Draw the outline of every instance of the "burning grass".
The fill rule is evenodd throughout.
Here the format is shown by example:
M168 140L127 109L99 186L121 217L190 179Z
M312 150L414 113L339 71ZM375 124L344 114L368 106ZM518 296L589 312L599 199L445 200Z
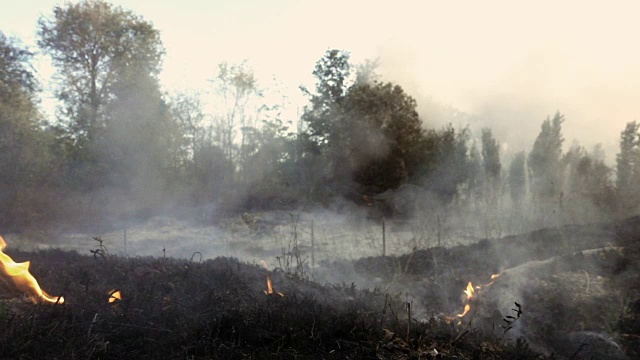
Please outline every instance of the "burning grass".
M0 354L6 358L151 358L298 359L302 358L369 359L476 359L539 359L552 354L560 358L634 358L639 354L640 292L640 218L613 225L536 231L532 234L448 249L441 248L418 250L406 256L361 259L353 263L331 263L312 271L317 280L329 270L373 279L375 291L359 290L355 285L319 283L308 280L303 272L269 271L265 265L247 264L231 258L198 261L167 258L127 258L110 255L100 238L92 257L58 250L27 252L4 250L13 262L31 261L31 273L42 287L64 298L64 303L42 301L35 291L19 287L5 272L0 285Z
M302 358L353 359L466 358L489 357L496 359L539 358L522 342L509 344L494 336L475 331L467 320L461 325L441 317L419 319L413 318L405 297L374 291L361 291L354 286L326 284L322 285L277 271L267 271L261 266L241 263L234 259L222 258L200 262L173 259L127 258L112 256L84 256L71 252L49 250L37 252L12 252L11 256L19 261L31 259L33 276L54 293L64 296L64 304L25 301L24 296L6 296L0 302L0 352L3 358L37 359L44 358L102 358L106 359L145 358L298 359ZM268 291L266 279L272 283L272 292Z
M640 285L640 216L612 225L574 226L541 230L528 234L496 240L487 240L467 246L418 250L400 257L381 257L360 259L352 263L336 262L325 266L335 272L352 274L391 291L395 289L410 289L425 313L459 313L463 323L472 321L477 331L494 332L501 324L515 338L524 337L531 346L542 353L570 359L617 359L638 358L640 354ZM508 313L515 301L524 306L515 323ZM479 287L472 284L485 282L489 273L499 273L498 277Z

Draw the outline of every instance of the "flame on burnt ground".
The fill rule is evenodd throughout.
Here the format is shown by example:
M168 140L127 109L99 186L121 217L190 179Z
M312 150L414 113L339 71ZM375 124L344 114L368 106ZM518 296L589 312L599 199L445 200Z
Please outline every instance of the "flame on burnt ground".
M470 301L477 296L476 290L479 290L485 287L492 285L500 276L500 274L493 274L489 283L482 285L474 287L471 281L467 285L464 291L463 291L466 296L465 301L465 305L462 313L455 315L460 318L464 317L471 310L471 306Z
M270 295L275 293L282 297L284 296L284 294L280 292L276 291L273 290L272 282L269 276L269 275L266 276L267 286L267 290L264 291L265 294Z
M266 278L267 289L263 292L267 295L277 294L282 297L284 297L284 294L273 289L272 281L269 275L267 273ZM260 263L263 268L268 271L268 266L267 264L264 260L260 260Z
M12 258L3 252L7 245L3 238L0 235L0 273L11 278L17 289L28 295L30 300L35 303L41 301L60 304L64 303L64 298L61 296L53 296L42 290L37 281L29 271L30 261L20 263L16 263Z

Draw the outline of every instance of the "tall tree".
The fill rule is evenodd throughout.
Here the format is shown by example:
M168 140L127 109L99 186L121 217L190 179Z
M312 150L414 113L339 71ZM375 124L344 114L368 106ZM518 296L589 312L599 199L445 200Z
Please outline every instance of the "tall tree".
M180 169L189 179L197 179L203 164L203 159L201 157L202 149L205 144L207 131L205 121L205 116L202 102L200 96L194 93L178 93L170 99L170 107L171 115L180 127L182 136L177 147L174 160L176 168Z
M521 204L526 194L526 175L525 160L526 160L524 151L516 154L511 163L509 169L509 191L511 200L513 204Z
M376 66L371 62L360 70L359 80L354 82L350 77L352 67L349 62L349 53L330 49L317 63L313 73L317 79L315 94L308 93L311 97L310 107L306 108L302 119L306 127L307 151L318 156L326 169L327 181L343 195L349 193L355 196L377 194L397 187L415 174L421 162L420 146L424 136L421 126L421 121L416 110L416 102L398 85L374 81L373 70Z
M42 202L44 192L56 177L56 168L48 149L49 142L46 134L42 129L43 119L37 107L38 100L37 96L38 86L31 67L32 52L21 46L17 40L8 38L0 31L0 201L3 205L0 209L0 226L14 230L22 228L35 220L36 215L46 213L46 207L51 205Z
M637 209L640 196L640 123L635 121L627 123L625 129L621 132L620 143L620 151L617 157L617 173L616 186L620 205L622 213L628 213Z
M482 155L484 171L488 186L493 189L498 186L500 178L501 172L500 152L499 145L490 129L484 128L482 131L481 142L482 140Z
M458 195L468 193L472 171L475 165L471 163L472 160L469 153L469 141L470 135L467 127L457 132L450 124L439 132L435 131L429 132L425 141L426 158L430 160L425 161L422 177L427 189L436 194L443 203L447 204L456 199Z
M483 167L483 161L482 156L479 151L475 143L474 143L470 150L468 163L469 165L469 189L470 195L474 196L476 200L480 200L479 199L484 193L486 189L483 189L483 185L486 181L484 174ZM476 205L480 205L479 201L476 201Z
M351 72L350 56L349 52L334 49L326 51L325 55L317 62L313 72L314 76L317 80L314 94L303 87L303 92L310 96L310 107L305 108L305 112L302 116L302 120L307 127L307 134L311 143L322 148L330 141L330 137L338 137L341 133L334 131L339 125L339 119L340 107L349 87L349 80Z
M57 93L63 104L60 110L61 118L65 125L65 130L80 150L98 136L100 129L106 126L106 106L114 97L114 85L123 77L127 75L128 68L133 65L140 71L156 76L160 69L161 58L164 51L161 44L159 32L148 22L128 11L101 0L86 0L75 4L69 3L54 8L52 17L41 17L38 26L39 46L52 57L54 64L58 69L60 83ZM79 151L78 155L87 153Z
M344 125L339 130L349 135L344 143L332 144L347 152L346 156L350 162L355 181L364 187L363 191L369 193L378 193L395 188L415 175L421 162L420 143L424 137L421 125L421 121L416 110L416 101L404 92L400 86L389 83L376 83L372 84L357 84L351 87L343 103L345 114L343 119Z
M531 152L528 158L528 163L531 179L531 186L534 199L541 201L557 200L561 197L563 180L562 146L564 140L562 134L562 124L564 120L564 116L557 112L552 119L548 118L544 121L541 127L541 131L535 141Z
M103 130L103 136L93 141L99 146L97 150L101 160L108 168L107 176L110 184L140 195L149 195L148 200L154 196L150 192L163 193L166 178L175 173L171 161L182 137L180 126L170 114L169 106L165 102L156 78L140 68L138 64L127 65L126 76L121 77L115 82L112 90L113 98L106 107L107 125ZM156 195L154 201L158 201L160 197Z

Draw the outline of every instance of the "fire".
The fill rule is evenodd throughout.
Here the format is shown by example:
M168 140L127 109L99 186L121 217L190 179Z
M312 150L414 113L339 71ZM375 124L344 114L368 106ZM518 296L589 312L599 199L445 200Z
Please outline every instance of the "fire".
M273 290L272 282L269 276L268 274L266 277L267 286L267 290L263 290L266 295L277 294L282 297L284 297L284 294Z
M117 301L122 300L122 296L120 291L114 289L109 292L110 296L108 300L109 303L113 303Z
M469 303L471 299L477 295L475 290L479 290L485 287L492 285L500 276L500 274L492 274L490 282L486 284L474 287L472 283L473 282L469 282L464 291L463 291L466 296L464 309L462 313L455 315L460 318L465 316L471 309L471 307Z
M272 280L271 280L269 275L267 274L266 276L267 290L263 290L266 295L270 295L275 293L284 298L284 294L273 290ZM260 260L260 263L263 268L268 271L268 266L266 262L264 260Z
M492 285L500 276L500 274L492 274L491 277L491 281L489 283L479 286L476 287L476 289L480 289L484 287L486 287Z
M473 288L472 282L469 282L464 292L466 294L467 298L467 300L471 299L474 295L475 294L474 287Z
M267 290L265 290L265 294L272 294L273 292L272 282L269 276L267 274L266 278L267 286Z
M64 298L61 296L52 296L41 289L37 281L29 271L30 262L28 261L20 263L16 263L12 258L3 252L7 245L3 238L0 235L0 272L1 272L11 277L17 288L27 294L32 302L36 303L40 300L52 303L64 304Z
M456 316L461 318L463 317L469 312L471 308L469 304L466 304L464 308L464 311L460 314L459 314Z
M471 308L469 303L468 302L474 297L475 293L475 291L472 282L469 282L465 290L463 291L466 295L466 300L467 304L466 304L462 313L461 314L457 314L457 318L458 317L462 318L463 317L469 312Z

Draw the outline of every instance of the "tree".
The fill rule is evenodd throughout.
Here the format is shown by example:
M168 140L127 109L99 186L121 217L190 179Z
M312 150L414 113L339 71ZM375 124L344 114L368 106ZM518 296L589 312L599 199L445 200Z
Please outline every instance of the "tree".
M511 163L509 169L509 192L512 203L517 205L521 204L525 196L526 192L526 178L525 159L525 155L524 151L516 154Z
M599 147L594 148L594 153L590 154L576 142L571 147L564 156L563 161L566 168L566 180L564 189L567 212L572 215L571 222L597 221L601 219L603 215L608 215L613 208L614 192L612 182L610 178L611 170L604 162L604 157L598 154Z
M483 165L487 186L494 192L499 183L501 172L500 151L498 142L494 138L491 130L485 127L482 131L481 142L482 140L482 153Z
M115 84L124 77L131 66L153 77L158 74L163 53L159 32L149 23L128 11L100 0L88 0L77 3L54 7L52 18L41 17L38 23L39 46L52 57L54 65L58 67L58 74L60 81L57 95L63 105L60 110L61 119L65 125L64 129L77 147L76 157L87 156L87 152L83 151L106 125L107 115L105 111L108 104L114 97L113 93Z
M330 183L334 191L355 199L365 195L372 195L396 188L414 175L421 164L421 142L424 136L414 100L398 85L374 81L374 63L364 64L359 73L358 81L353 82L350 77L352 67L349 62L349 53L330 49L317 63L313 73L317 79L315 94L308 93L311 103L301 118L306 126L304 136L307 156L315 157L325 170L324 181Z
M564 120L564 116L557 112L552 119L547 118L543 123L541 127L541 131L534 143L533 148L528 158L528 163L531 179L531 186L534 199L542 201L556 200L560 198L562 191L562 173L563 169L562 156L562 145L564 140L562 134L562 124Z
M181 138L178 142L174 160L176 168L186 175L187 179L194 179L198 178L204 161L201 157L202 149L205 144L207 131L205 123L205 116L202 103L200 97L196 94L180 93L172 97L169 104L172 117L177 123L180 128Z
M218 111L214 115L214 127L213 132L216 139L216 145L222 149L231 167L224 170L231 179L238 173L242 180L244 163L255 149L256 144L254 136L260 124L259 118L263 106L261 102L262 93L252 70L244 63L237 65L230 65L222 62L218 67L218 73L215 79L211 80L216 95L215 104Z
M640 197L640 159L640 123L635 121L627 123L625 129L621 132L620 145L620 151L617 157L617 172L616 187L621 210L626 215L637 208Z
M405 93L399 85L376 83L372 84L357 84L351 87L343 102L344 114L344 124L338 128L346 137L342 143L332 144L345 151L344 156L349 161L354 180L361 186L364 193L375 194L394 189L415 175L421 162L420 146L423 136L420 119L416 110L416 101Z
M43 219L52 204L46 203L44 195L56 176L55 164L48 150L50 143L46 132L42 130L43 120L37 106L38 100L37 95L38 85L31 69L30 62L33 54L28 50L20 46L17 40L8 38L0 31L0 200L3 205L0 211L0 226L13 230L22 229L36 221L48 219Z
M483 160L481 155L475 143L474 143L470 151L469 156L468 165L469 163L469 194L477 200L484 194L483 183L487 181L484 177L483 164ZM476 201L476 205L480 205L479 201Z
M166 179L176 172L172 167L174 155L180 145L182 135L180 127L171 115L169 107L165 102L156 78L138 67L138 64L131 64L123 74L124 76L114 83L112 91L113 98L105 108L107 126L103 129L101 138L94 140L101 161L108 169L106 177L111 185L137 195L141 206L154 206L163 198L156 194L165 194Z
M470 182L473 178L475 166L472 162L478 159L471 159L468 146L470 135L467 127L457 132L450 124L440 131L429 131L423 144L423 151L425 155L422 172L420 176L427 189L437 195L443 204L449 204L459 195L468 193Z
M302 119L306 127L305 133L309 140L308 145L319 149L307 149L313 151L322 151L328 143L334 141L331 137L337 137L341 134L334 130L340 126L339 122L340 106L348 90L348 80L351 74L350 53L334 49L327 50L325 54L316 64L313 74L317 80L314 94L310 93L306 88L302 88L303 92L310 97L310 107L306 107Z

